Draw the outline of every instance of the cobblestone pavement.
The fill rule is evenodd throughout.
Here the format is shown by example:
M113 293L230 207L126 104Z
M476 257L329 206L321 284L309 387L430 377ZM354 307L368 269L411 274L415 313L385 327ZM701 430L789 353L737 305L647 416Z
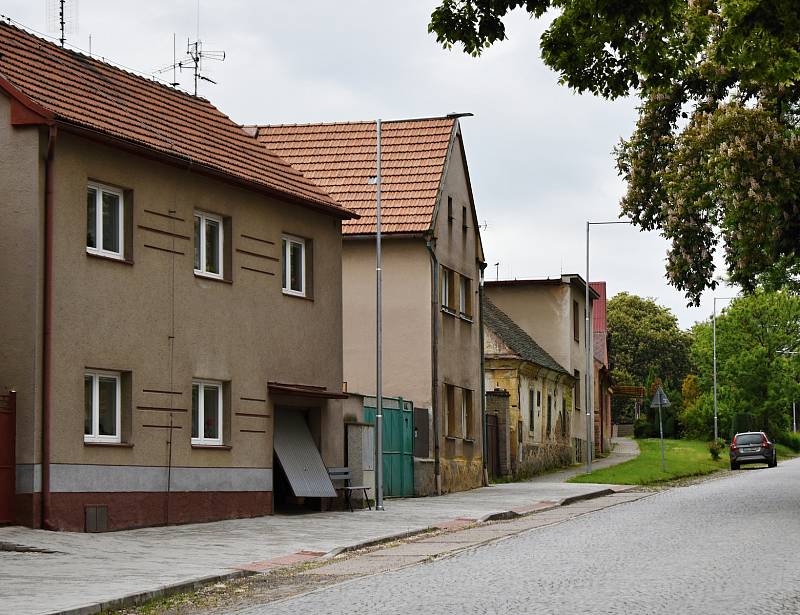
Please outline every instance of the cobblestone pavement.
M445 558L382 574L363 577L269 605L235 611L243 615L317 613L333 614L361 612L398 613L568 613L617 614L649 613L795 615L800 612L800 460L781 463L776 469L752 469L724 478L672 490L520 534Z
M464 519L472 520L510 509L521 510L606 489L609 485L510 483L432 498L387 499L385 512L330 512L291 516L272 516L212 523L150 528L99 534L42 531L19 527L0 527L0 615L34 615L72 610L98 611L97 605L132 596L246 570L259 570L277 560L298 561L337 549L403 532L411 532ZM18 545L31 551L7 551L3 545Z

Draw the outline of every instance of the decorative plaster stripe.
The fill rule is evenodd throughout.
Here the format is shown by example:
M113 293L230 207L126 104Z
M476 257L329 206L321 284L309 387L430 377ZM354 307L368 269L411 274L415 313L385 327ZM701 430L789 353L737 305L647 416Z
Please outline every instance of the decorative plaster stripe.
M16 464L16 493L23 494L35 493L41 491L41 464Z
M167 467L94 465L74 464L52 464L51 469L51 488L53 492L162 492L167 490ZM272 468L208 468L172 467L170 491L229 491L233 492L252 491L272 491Z

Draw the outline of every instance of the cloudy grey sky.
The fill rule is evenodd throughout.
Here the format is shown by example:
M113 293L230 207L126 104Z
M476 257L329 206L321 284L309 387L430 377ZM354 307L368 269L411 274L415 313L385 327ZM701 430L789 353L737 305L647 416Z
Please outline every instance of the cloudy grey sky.
M557 76L541 62L537 39L545 26L520 11L507 18L508 41L495 46L478 59L439 48L426 26L437 0L308 0L301 2L242 0L200 0L200 37L206 49L224 49L228 55L224 63L208 62L206 74L219 84L202 84L199 92L239 123L285 123L425 117L456 111L476 114L462 123L479 220L486 225L483 236L491 280L498 262L500 278L557 276L561 272L585 272L585 220L615 220L624 186L617 176L611 151L620 138L631 133L635 118L635 100L610 101L575 94L557 83ZM90 35L93 54L148 74L172 62L173 33L177 34L179 59L188 37L196 38L198 0L138 0L134 1L78 0L77 25L67 41L88 50ZM665 240L621 225L592 229L592 279L606 279L610 295L623 290L654 298L674 311L684 328L711 314L711 293L707 293L701 308L686 308L683 295L668 285L664 277ZM58 0L1 0L0 12L40 32L56 34L48 29L47 6ZM190 89L190 74L178 77ZM716 290L717 296L733 294L725 288Z

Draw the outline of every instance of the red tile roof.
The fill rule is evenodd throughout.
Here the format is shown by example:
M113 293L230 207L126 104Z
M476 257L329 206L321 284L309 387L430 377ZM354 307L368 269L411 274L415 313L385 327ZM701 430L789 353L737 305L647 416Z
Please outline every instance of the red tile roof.
M321 188L269 150L206 100L141 77L82 54L67 50L6 23L0 22L0 77L16 90L24 95L53 115L58 123L73 126L149 149L214 173L221 173L283 197L320 207L344 218L352 216Z
M374 122L291 125L270 125L258 127L257 137L260 142L277 153L307 177L323 187L341 205L358 213L362 218L343 222L343 234L370 234L376 232L376 188L368 180L376 174L377 130ZM450 144L456 124L455 118L437 118L382 122L382 233L418 233L430 230Z

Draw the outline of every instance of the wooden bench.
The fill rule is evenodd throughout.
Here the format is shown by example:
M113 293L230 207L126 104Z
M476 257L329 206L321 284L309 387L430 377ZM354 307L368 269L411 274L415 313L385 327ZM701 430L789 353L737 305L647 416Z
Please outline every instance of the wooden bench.
M344 493L346 502L350 511L353 512L351 497L352 491L363 491L364 499L371 511L371 505L368 496L367 490L372 487L364 485L355 486L351 484L352 472L349 467L343 467L341 468L328 468L328 473L331 481L341 481L345 484L340 488Z

